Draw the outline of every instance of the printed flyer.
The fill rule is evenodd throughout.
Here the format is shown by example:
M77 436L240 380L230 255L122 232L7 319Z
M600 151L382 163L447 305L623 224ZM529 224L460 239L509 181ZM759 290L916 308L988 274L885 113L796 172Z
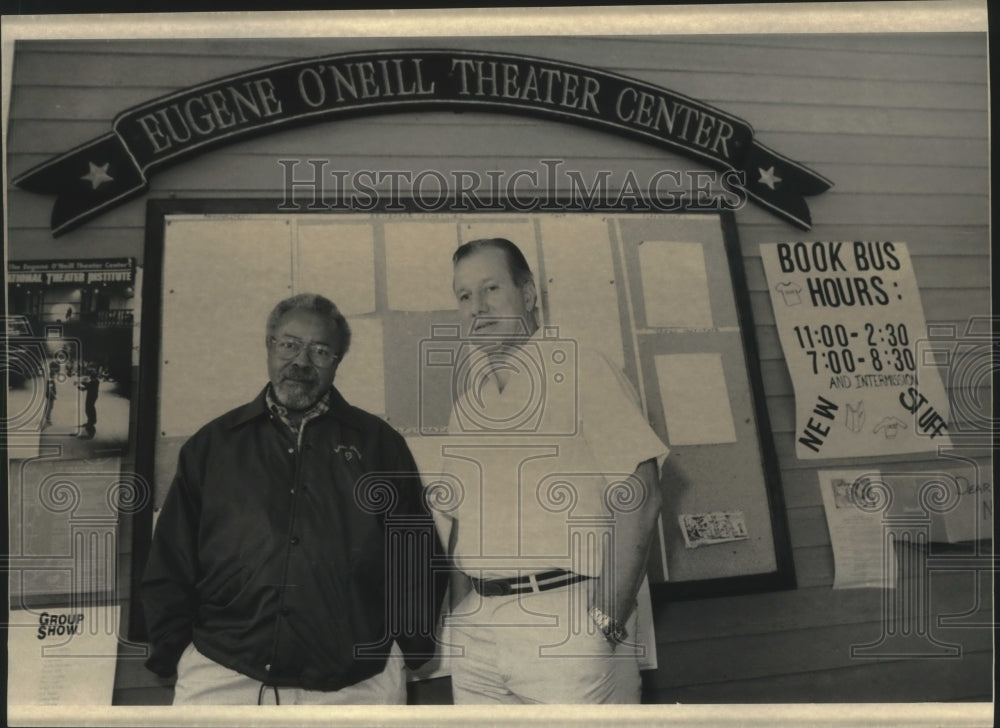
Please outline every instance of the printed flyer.
M926 324L914 273L905 242L797 242L760 245L761 253L779 335L793 383L796 401L796 452L799 459L876 456L936 450L949 445L949 403L937 370L917 361L918 342L926 336Z
M9 700L12 705L48 706L111 705L118 647L117 631L121 613L118 606L81 606L65 608L13 609L9 612Z

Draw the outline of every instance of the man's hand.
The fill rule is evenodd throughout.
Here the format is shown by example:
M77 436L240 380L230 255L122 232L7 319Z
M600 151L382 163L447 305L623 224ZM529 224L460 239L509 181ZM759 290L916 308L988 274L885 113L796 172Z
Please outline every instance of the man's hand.
M630 477L639 481L634 484L642 501L639 506L629 511L615 513L611 542L602 555L602 576L590 582L588 609L595 607L616 622L622 625L628 620L635 605L635 599L643 578L654 526L662 505L657 466L655 460L651 459L640 464Z

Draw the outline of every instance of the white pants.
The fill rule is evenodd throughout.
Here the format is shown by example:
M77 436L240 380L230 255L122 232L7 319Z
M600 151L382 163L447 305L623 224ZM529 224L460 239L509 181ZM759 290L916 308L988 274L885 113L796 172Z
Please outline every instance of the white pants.
M327 704L341 705L350 704L405 704L407 700L403 658L399 647L394 643L385 668L382 673L340 690L322 691L285 687L261 689L261 682L219 664L201 654L191 643L179 659L173 705L256 705L260 699L262 704L316 705Z
M641 693L637 646L626 643L613 647L588 619L586 604L587 587L585 582L548 591L498 597L482 597L473 590L467 595L449 619L451 626L451 670L455 704L510 703L640 703ZM635 614L627 626L629 634L635 634Z

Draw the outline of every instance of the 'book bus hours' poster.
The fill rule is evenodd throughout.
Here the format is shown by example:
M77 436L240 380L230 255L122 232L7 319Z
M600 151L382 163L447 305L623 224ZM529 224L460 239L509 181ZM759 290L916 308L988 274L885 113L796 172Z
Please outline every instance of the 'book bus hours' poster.
M792 379L796 401L796 453L800 459L872 456L935 450L950 443L948 433L949 414L947 397L936 369L917 365L918 343L927 333L920 297L906 244L895 242L798 242L760 245L761 253L780 339Z

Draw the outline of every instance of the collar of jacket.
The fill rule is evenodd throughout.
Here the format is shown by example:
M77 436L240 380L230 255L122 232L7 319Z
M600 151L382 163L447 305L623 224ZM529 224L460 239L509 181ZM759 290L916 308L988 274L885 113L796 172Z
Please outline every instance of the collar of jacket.
M232 429L240 426L258 417L266 417L270 415L266 401L266 394L269 383L260 392L254 400L230 412L225 418L224 425ZM361 423L358 414L359 410L348 403L335 387L331 386L328 412L319 417L331 416L337 418L344 424L356 429L361 429Z

